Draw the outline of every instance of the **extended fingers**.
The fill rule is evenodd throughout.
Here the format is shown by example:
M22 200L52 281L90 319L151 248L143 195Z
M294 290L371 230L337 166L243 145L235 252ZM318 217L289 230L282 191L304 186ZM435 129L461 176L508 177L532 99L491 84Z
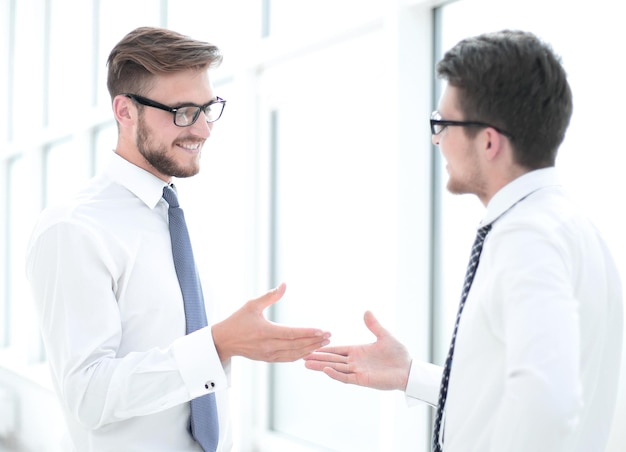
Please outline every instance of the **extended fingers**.
M330 377L344 381L342 376L341 380L336 373L345 374L353 373L353 367L350 363L349 348L344 346L338 347L325 347L314 352L304 357L305 363L305 367L312 370L323 371L329 375L328 369L332 369Z
M262 360L269 362L291 362L306 357L316 350L328 344L329 342L327 334L320 337L296 339L297 340L283 340L273 341L268 350L264 359Z
M323 347L308 355L305 359L309 360L313 360L327 362L339 362L346 363L348 354L345 347Z
M305 338L316 338L325 337L327 340L330 336L330 333L317 328L297 327L291 327L271 324L271 334L275 339L290 340L297 340Z
M357 384L357 376L351 369L350 365L347 363L332 362L326 361L309 360L307 359L304 366L310 370L321 371L331 378L338 381L348 384Z
M347 373L351 372L351 366L346 362L336 361L332 361L321 359L317 359L310 355L305 358L305 367L312 370L316 370L321 371L330 368L336 371L343 373Z
M331 367L327 367L322 370L326 375L333 379L341 382L347 384L358 384L357 379L355 374L350 372L344 372L338 371Z

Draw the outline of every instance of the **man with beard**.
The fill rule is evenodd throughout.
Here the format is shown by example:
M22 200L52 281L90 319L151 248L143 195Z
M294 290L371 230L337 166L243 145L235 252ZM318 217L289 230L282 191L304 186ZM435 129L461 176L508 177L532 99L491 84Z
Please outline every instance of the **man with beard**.
M32 286L53 381L65 416L71 444L63 450L88 451L171 451L230 450L232 442L225 390L229 387L230 360L234 355L269 362L295 361L329 342L329 333L313 328L292 328L267 322L263 310L280 299L286 289L284 284L251 301L221 322L211 325L210 309L207 323L199 284L192 274L197 313L188 315L188 280L179 282L179 242L174 240L174 218L168 210L177 209L177 196L171 178L191 177L199 172L201 151L226 103L215 95L208 72L222 62L219 48L165 29L141 27L128 34L115 46L108 59L108 87L118 128L118 143L107 170L93 178L73 199L43 212L31 238L27 259L27 273ZM200 328L185 325L205 316Z
M447 52L437 66L437 75L447 81L437 109L430 118L433 144L438 145L445 160L450 193L476 195L487 209L478 229L461 297L448 355L443 367L411 359L406 347L385 330L370 311L365 314L365 323L377 340L372 344L327 347L307 357L306 366L340 381L380 389L405 391L406 395L436 407L431 445L433 452L571 452L603 451L608 439L617 392L622 343L622 292L618 270L602 237L559 184L554 163L573 111L572 95L563 66L551 47L530 33L506 30L464 39Z

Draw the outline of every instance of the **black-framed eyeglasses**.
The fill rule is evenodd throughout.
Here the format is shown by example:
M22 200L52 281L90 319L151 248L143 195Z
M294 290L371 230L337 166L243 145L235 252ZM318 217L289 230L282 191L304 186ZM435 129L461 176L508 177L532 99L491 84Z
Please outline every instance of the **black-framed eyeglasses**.
M207 123L211 123L217 121L222 115L226 101L219 97L203 105L198 105L190 103L179 106L174 108L135 94L126 93L125 96L142 105L164 110L173 114L173 120L175 125L181 127L187 127L192 125L197 121L201 111L204 113Z
M431 132L433 135L437 135L441 133L446 127L451 126L473 127L492 128L498 132L512 139L513 137L510 133L492 125L487 123L475 121L464 121L444 120L438 111L434 111L431 115L430 122Z

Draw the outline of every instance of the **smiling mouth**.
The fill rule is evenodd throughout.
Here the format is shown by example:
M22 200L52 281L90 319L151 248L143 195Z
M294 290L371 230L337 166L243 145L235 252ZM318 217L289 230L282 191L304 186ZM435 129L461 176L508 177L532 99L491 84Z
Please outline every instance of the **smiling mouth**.
M175 145L187 151L192 152L197 152L201 150L203 143L204 142L197 142L195 143L176 143Z

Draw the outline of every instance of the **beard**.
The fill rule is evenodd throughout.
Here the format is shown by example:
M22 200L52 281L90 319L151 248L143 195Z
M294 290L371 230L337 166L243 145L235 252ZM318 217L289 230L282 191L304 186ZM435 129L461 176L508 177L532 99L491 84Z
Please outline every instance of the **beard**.
M192 164L185 166L178 164L168 151L168 147L162 143L155 143L151 141L150 137L152 133L144 120L143 115L140 114L138 120L136 143L138 150L145 160L161 174L171 177L184 178L196 175L199 171L199 159Z
M464 152L462 164L457 158L455 166L456 170L451 170L448 175L447 190L452 194L460 195L467 194L474 194L480 197L486 191L485 178L477 156L479 151L473 147L469 146Z

